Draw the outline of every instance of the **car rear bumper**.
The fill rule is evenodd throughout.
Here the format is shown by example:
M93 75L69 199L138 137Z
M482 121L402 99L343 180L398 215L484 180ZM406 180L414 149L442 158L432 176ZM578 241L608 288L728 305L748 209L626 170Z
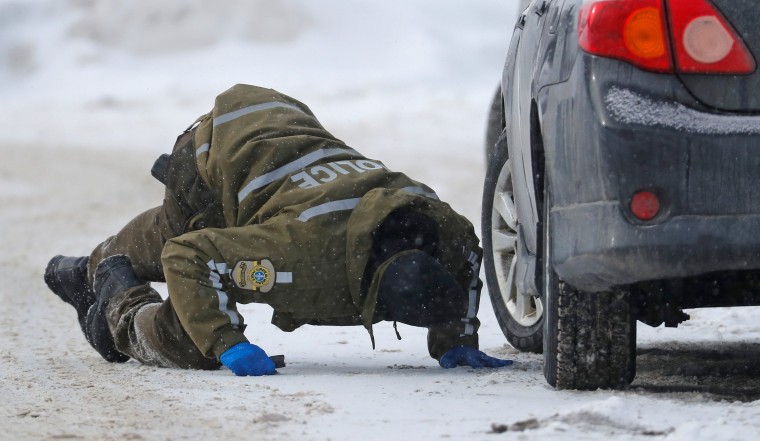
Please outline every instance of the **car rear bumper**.
M725 215L721 216L699 215L678 216L660 224L645 226L632 224L622 216L619 201L583 204L554 209L551 214L553 259L556 272L561 278L577 288L588 291L603 291L615 286L625 285L641 281L689 277L722 270L739 270L760 269L760 215Z
M554 203L550 220L552 227L552 260L559 277L580 289L598 291L641 281L689 277L716 271L760 269L760 116L714 114L688 95L674 76L641 73L623 63L581 55L569 82L549 87L542 92L546 103L543 116L547 163ZM648 221L637 220L628 207L632 196L643 189L658 195L662 207L656 217Z

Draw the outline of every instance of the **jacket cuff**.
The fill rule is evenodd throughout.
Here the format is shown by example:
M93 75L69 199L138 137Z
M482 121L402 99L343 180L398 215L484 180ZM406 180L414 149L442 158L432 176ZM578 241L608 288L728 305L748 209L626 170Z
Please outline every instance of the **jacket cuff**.
M220 360L221 355L234 345L244 342L248 342L248 340L245 336L242 331L236 330L228 330L220 335L217 339L216 343L212 346L212 350L213 354L217 360Z
M428 348L430 356L438 361L447 351L456 346L466 346L479 349L479 341L477 332L466 335L460 334L458 327L432 327L428 329Z

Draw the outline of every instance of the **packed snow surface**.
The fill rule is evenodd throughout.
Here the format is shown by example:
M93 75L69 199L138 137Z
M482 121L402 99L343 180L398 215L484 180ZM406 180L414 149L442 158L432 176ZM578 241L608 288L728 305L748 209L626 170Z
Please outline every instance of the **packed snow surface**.
M376 328L376 351L363 328L304 328L285 334L269 324L270 309L259 305L241 308L248 322L247 337L272 354L285 354L288 365L277 376L238 379L227 370L205 372L152 368L133 362L110 366L88 347L76 323L74 311L50 293L41 279L45 263L55 254L83 255L140 211L161 203L162 188L148 173L154 158L170 149L178 133L211 107L215 95L238 82L275 88L307 103L327 129L366 155L429 184L444 199L479 226L481 189L484 176L483 135L489 101L498 80L516 15L514 1L409 0L404 2L263 0L213 2L197 0L0 0L0 189L1 297L0 323L0 439L127 439L390 440L397 439L532 440L751 440L760 437L760 332L755 307L690 311L692 319L677 329L639 327L638 377L631 391L559 392L547 386L541 372L541 355L518 353L507 344L497 324L485 291L481 303L481 347L492 355L516 360L510 368L441 370L427 355L424 330L399 325L400 342L389 324Z

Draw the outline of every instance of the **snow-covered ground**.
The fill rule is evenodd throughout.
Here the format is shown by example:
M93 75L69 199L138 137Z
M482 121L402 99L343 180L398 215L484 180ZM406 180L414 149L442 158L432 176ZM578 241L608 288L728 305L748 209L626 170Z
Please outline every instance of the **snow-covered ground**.
M399 2L319 0L228 0L222 3L199 0L0 0L0 242L3 252L0 259L0 439L227 439L238 437L266 440L429 439L751 440L760 437L760 332L756 307L690 311L693 319L676 330L639 326L639 376L630 392L556 392L543 382L540 356L517 353L505 343L484 291L480 314L482 347L491 354L516 360L513 366L501 370L441 369L427 356L424 331L400 325L400 342L389 325L378 327L376 351L363 328L302 328L288 335L270 325L268 307L242 307L249 324L248 337L272 354L285 354L288 366L270 378L237 378L228 371L202 372L149 368L133 362L110 366L88 347L77 326L74 312L48 292L41 278L44 265L54 253L83 254L141 210L160 203L163 189L147 173L155 157L170 148L177 133L210 108L216 94L239 81L275 88L306 102L332 132L364 153L430 184L439 194L478 225L484 165L482 147L486 113L516 15L513 1L410 0Z

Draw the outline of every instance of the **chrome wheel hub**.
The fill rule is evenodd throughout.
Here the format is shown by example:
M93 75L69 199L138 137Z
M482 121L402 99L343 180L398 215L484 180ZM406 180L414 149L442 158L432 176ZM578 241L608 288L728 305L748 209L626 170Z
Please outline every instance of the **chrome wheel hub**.
M543 314L543 305L540 299L529 295L520 294L517 289L515 281L515 270L517 266L517 240L518 222L511 176L511 160L507 160L499 175L495 190L493 203L491 229L492 250L498 284L502 298L512 318L521 326L528 327L536 324L541 318Z

